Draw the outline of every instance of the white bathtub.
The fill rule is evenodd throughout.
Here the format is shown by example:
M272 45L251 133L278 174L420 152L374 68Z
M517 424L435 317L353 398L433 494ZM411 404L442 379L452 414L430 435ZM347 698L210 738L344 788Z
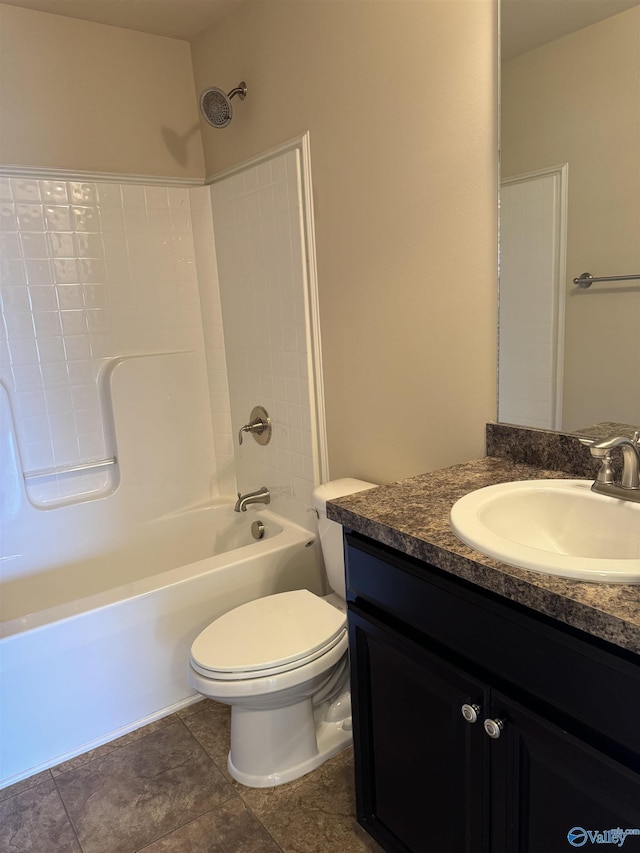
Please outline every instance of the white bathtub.
M304 587L323 593L317 544L310 532L274 514L252 508L240 515L227 505L205 507L151 521L133 538L109 552L10 581L3 590L0 635L0 788L110 740L190 703L195 697L186 680L189 649L194 637L214 618L239 604L267 594ZM261 518L267 534L260 542L251 537L251 523Z

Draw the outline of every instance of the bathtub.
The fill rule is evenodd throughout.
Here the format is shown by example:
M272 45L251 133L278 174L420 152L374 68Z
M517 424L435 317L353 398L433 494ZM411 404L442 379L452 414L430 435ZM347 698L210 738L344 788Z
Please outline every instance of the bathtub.
M177 710L198 698L187 684L186 672L192 640L211 620L239 604L267 594L305 587L322 594L319 550L313 534L271 512L251 508L245 513L235 513L230 505L208 506L162 517L142 525L135 536L108 551L10 581L2 591L2 623L0 627L0 788L16 782ZM265 526L265 537L258 542L252 537L251 524L259 518Z

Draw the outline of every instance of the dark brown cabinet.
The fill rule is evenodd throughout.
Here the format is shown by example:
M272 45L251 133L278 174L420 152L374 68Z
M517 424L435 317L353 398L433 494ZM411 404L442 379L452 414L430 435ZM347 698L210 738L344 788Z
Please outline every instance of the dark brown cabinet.
M412 559L356 535L347 536L347 570L358 819L385 850L418 853L553 853L608 844L619 849L618 830L637 831L622 842L626 850L640 850L640 691L640 666L635 658L517 608Z

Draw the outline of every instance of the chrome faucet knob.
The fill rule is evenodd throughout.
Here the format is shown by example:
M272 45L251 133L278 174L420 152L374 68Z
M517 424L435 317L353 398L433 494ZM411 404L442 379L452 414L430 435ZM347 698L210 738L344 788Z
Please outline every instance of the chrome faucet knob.
M264 408L260 406L256 406L252 411L250 417L250 422L240 428L238 436L239 444L242 445L243 441L243 433L247 432L253 435L255 439L259 444L264 445L268 444L271 438L272 428L270 417Z
M240 446L243 442L243 433L246 432L262 434L261 433L265 425L260 421L257 422L253 422L245 425L240 428L238 438Z
M615 474L612 465L612 460L611 455L607 452L605 452L604 456L598 458L602 458L602 462L596 476L596 482L607 484L615 484Z

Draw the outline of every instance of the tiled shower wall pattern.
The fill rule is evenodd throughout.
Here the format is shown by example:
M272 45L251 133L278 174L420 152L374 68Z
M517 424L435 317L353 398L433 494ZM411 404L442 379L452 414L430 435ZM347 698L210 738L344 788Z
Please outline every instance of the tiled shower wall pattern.
M271 493L273 510L312 530L316 521L311 512L311 493L314 486L314 459L312 435L308 330L308 308L299 151L292 150L247 168L211 185L215 240L224 331L238 488L244 493L267 485ZM237 438L240 427L249 422L251 410L257 405L265 406L273 421L273 438L267 446L261 446L248 434L240 447Z
M114 358L184 350L204 352L195 254L188 189L180 187L4 177L0 181L0 297L3 317L0 329L0 378L9 396L22 467L30 499L36 505L51 506L106 493L113 487L115 465L69 474L58 473L57 469L83 465L117 455L110 427L112 415L101 377Z

